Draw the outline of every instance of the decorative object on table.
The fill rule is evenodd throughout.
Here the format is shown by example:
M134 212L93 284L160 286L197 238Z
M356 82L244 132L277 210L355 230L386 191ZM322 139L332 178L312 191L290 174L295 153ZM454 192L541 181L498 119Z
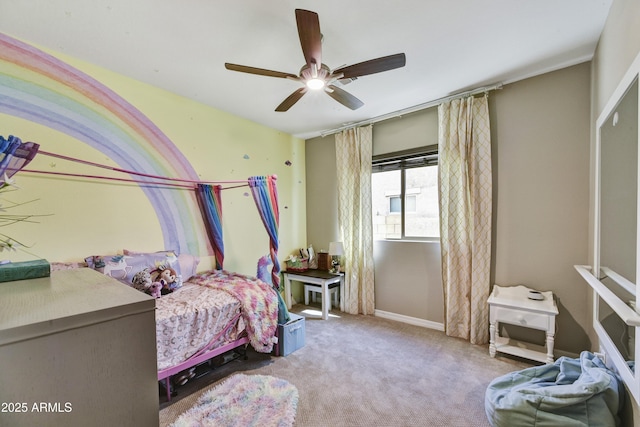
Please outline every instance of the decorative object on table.
M300 256L304 259L309 259L309 255L308 250L307 248L300 248L299 252Z
M314 249L312 245L310 245L306 252L305 251L308 261L308 265L309 269L317 269L318 267L318 259Z
M314 250L311 244L308 248L301 248L299 251L300 256L303 260L307 260L307 265L309 269L317 269L317 258Z
M320 270L327 271L331 269L331 260L329 254L325 251L321 251L317 254L318 258L318 267L316 267Z
M540 291L533 290L529 290L528 295L528 299L540 301L544 300L545 297L544 296Z
M331 267L330 272L333 274L339 274L341 271L341 258L344 252L343 246L342 242L331 242L329 246L329 254L331 257Z
M294 271L304 271L308 270L308 260L298 256L293 255L289 255L289 257L285 260L287 268L287 270Z
M296 413L298 400L298 390L294 385L285 380L266 375L252 375L236 374L221 383L203 394L195 405L177 418L171 427L202 426L278 426L285 427L293 425Z

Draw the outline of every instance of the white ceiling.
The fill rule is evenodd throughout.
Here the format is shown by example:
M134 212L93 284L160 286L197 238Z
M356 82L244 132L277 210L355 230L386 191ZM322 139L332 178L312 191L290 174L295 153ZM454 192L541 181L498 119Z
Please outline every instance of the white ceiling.
M425 103L453 94L484 86L511 82L590 60L607 16L612 0L351 0L269 0L214 1L210 0L0 0L0 32L67 54L194 100L302 138L316 136L323 132ZM406 67L363 77L343 87L366 104L353 112L321 92L309 92L286 113L273 111L287 96L301 86L294 81L235 72L224 69L224 62L228 62L296 74L305 63L300 46L294 12L297 7L318 12L323 36L323 61L330 69L400 52L406 53Z

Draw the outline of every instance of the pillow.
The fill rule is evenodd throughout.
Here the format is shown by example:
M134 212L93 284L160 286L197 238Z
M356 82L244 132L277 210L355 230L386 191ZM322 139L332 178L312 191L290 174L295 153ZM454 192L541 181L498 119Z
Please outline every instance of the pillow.
M125 255L99 255L87 257L85 260L89 268L91 268L131 286L135 275L146 269L150 272L153 281L158 281L163 283L163 293L167 293L182 287L182 276L177 256L172 252L164 252L160 253Z
M82 268L86 268L87 266L85 262L52 262L51 261L50 266L51 271L73 270L76 269Z
M199 257L189 254L180 254L178 257L178 262L180 266L180 270L185 281L194 276L197 272L197 268L200 261Z
M199 257L189 254L178 254L178 262L183 281L188 281L189 277L190 278L197 273L197 268L200 261ZM150 254L151 253L140 252L124 249L123 252L126 255L149 255L163 253L176 253L173 251L161 251Z

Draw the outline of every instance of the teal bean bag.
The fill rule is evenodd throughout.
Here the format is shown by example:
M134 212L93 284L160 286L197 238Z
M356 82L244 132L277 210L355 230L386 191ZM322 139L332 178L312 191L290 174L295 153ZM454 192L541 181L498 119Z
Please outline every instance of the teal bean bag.
M617 426L621 423L618 414L624 402L624 387L618 375L606 367L603 362L592 353L584 351L578 360L561 356L554 364L538 366L511 373L497 378L490 383L485 394L485 410L489 421L493 427L512 427L525 426L529 427L610 426Z

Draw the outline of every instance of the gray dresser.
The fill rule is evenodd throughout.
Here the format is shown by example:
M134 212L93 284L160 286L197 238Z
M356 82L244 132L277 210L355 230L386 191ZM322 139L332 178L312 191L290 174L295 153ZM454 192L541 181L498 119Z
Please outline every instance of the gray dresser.
M0 426L158 426L158 396L155 329L155 300L150 297L111 278L89 269L53 271L51 277L0 283Z

